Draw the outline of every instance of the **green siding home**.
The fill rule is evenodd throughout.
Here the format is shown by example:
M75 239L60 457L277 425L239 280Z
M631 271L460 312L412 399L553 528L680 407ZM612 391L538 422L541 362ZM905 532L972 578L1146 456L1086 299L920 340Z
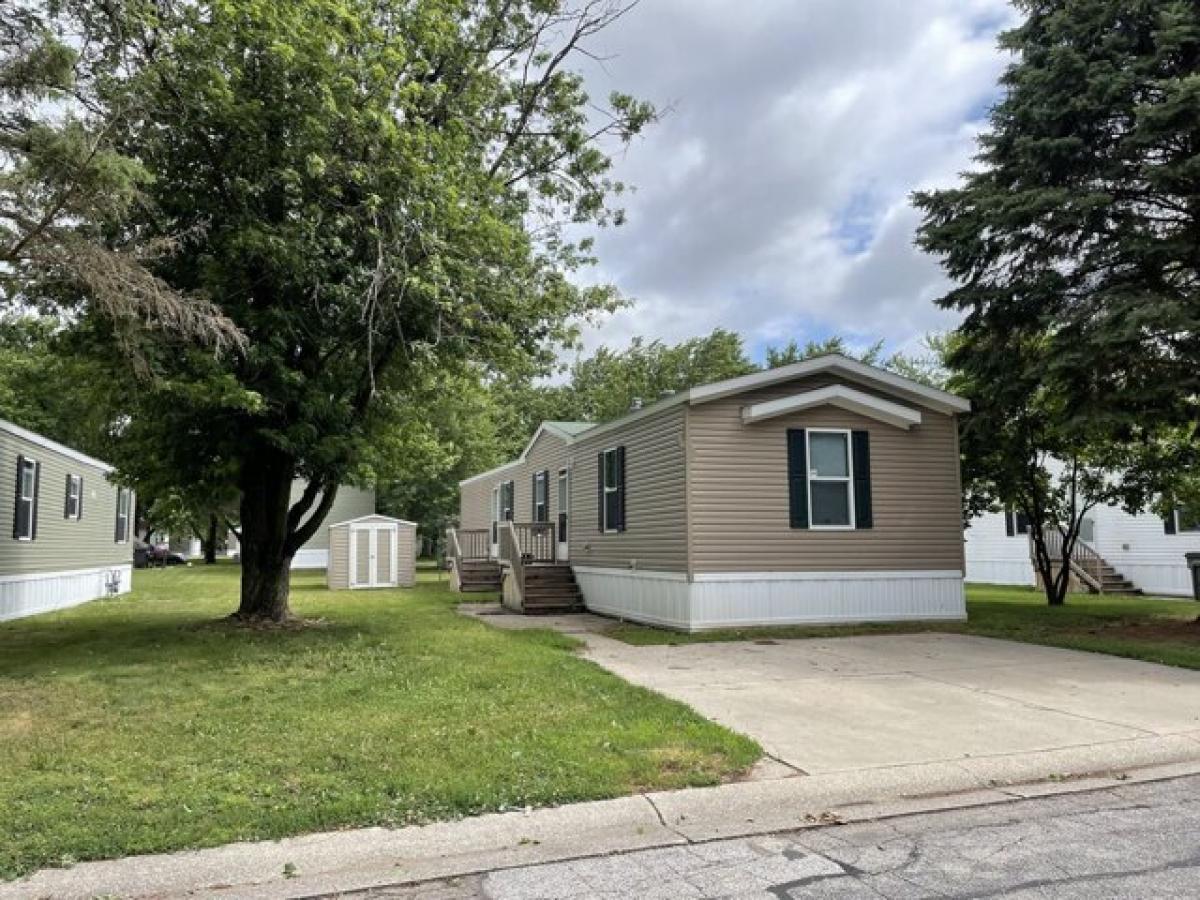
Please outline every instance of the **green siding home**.
M131 585L135 501L133 493L110 482L112 467L40 435L0 419L0 621L81 604L98 597L128 592Z

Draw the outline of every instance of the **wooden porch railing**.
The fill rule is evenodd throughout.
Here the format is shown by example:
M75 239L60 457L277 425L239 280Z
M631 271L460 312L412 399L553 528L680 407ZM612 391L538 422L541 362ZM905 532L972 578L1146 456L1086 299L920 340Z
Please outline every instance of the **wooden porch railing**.
M460 529L456 531L463 559L471 560L486 559L490 558L491 552L491 542L489 529Z
M498 554L501 565L508 567L519 597L524 597L525 583L525 564L521 550L516 526L510 521L498 522Z
M1098 593L1103 593L1103 570L1105 562L1098 552L1083 540L1076 538L1072 551L1070 566L1071 572L1092 590ZM1050 527L1043 530L1046 547L1052 563L1062 563L1063 536L1057 528ZM1035 556L1032 539L1030 545L1031 557Z
M536 523L508 523L513 527L518 546L525 562L530 563L551 563L556 561L556 533L555 524L548 522Z

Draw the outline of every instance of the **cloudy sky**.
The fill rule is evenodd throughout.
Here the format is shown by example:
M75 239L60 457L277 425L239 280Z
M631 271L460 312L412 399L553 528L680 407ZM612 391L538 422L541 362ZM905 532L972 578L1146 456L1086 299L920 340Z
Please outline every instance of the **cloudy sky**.
M724 326L741 332L757 358L765 345L842 334L863 345L883 337L893 349L909 347L924 333L954 323L932 303L946 288L937 264L911 246L918 217L907 199L913 189L950 185L968 164L1005 60L995 48L996 33L1015 21L1006 0L642 0L641 4L590 47L609 59L588 73L592 94L600 98L616 87L669 110L662 122L618 154L617 176L635 186L624 227L602 233L597 246L602 265L590 276L612 281L636 304L586 335L586 345L624 346L633 334L673 341Z

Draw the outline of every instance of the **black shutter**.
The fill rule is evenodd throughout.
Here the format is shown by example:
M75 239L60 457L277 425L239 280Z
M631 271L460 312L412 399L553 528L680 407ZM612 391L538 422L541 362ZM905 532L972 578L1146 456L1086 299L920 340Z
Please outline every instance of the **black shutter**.
M617 461L618 513L617 531L626 531L626 488L625 465L625 446L617 446L616 453Z
M70 503L71 501L72 476L68 473L66 476L66 489L64 505L64 518L70 519L71 515Z
M21 533L20 522L22 479L25 461L24 455L18 455L16 465L16 479L14 495L13 522L13 540L18 539Z
M550 470L543 470L541 474L542 475L544 495L543 498L543 516L542 521L546 523L550 523L550 505L549 501L550 495L550 482L549 480Z
M77 505L77 519L81 521L83 516L84 494L84 479L81 474L79 477L79 493Z
M1015 515L1012 509L1006 508L1005 511L1005 519L1006 535L1010 537L1015 536L1016 531L1015 524Z
M855 430L851 435L854 475L855 528L860 529L869 529L873 527L872 487L871 478L869 432L862 430Z
M114 525L114 542L118 543L122 542L121 513L121 502L124 489L118 486L116 496L116 513Z
M31 539L36 540L37 536L40 487L40 462L34 462L34 488L31 512Z
M597 481L598 493L598 529L602 535L605 530L605 453L601 451L598 455L598 477Z
M531 515L530 522L538 522L537 509L537 489L538 473L531 474Z
M1175 535L1177 532L1176 519L1175 512L1174 511L1168 516L1163 518L1164 529L1164 533L1168 535Z
M789 504L789 518L791 528L805 529L809 528L809 516L807 490L807 468L806 433L804 429L788 429L787 434Z

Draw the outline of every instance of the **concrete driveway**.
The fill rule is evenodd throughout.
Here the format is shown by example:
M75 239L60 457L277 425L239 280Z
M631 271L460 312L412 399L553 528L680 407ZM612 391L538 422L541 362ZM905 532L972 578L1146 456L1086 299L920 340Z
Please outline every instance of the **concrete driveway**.
M772 757L803 773L812 774L989 758L998 772L1017 763L1003 758L1042 753L1056 766L1079 765L1054 771L1094 771L1120 761L1131 765L1153 760L1200 758L1200 673L1101 655L961 635L927 634L637 647L587 633L588 657L628 680L685 702L710 718L756 739ZM1106 761L1088 769L1087 759Z

